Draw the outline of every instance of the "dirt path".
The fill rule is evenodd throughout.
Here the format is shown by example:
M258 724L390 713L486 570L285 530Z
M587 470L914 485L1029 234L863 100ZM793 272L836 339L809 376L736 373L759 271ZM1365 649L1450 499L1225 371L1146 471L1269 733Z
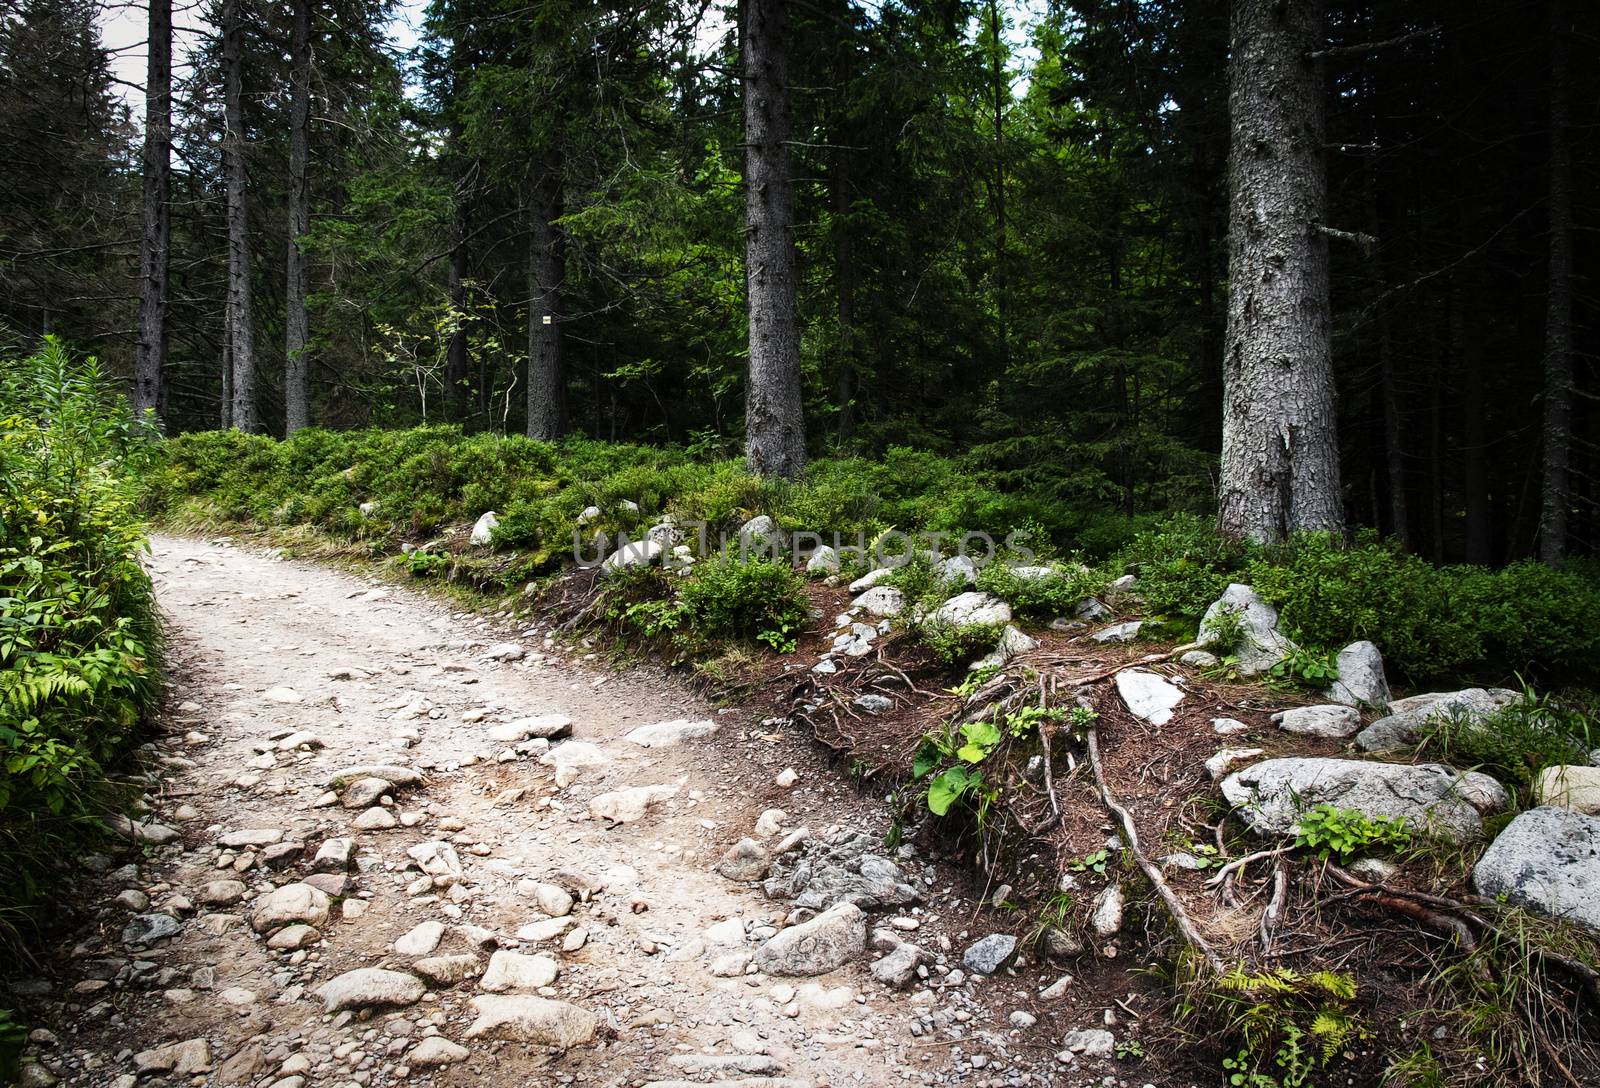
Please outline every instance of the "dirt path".
M895 926L930 950L911 995L874 981L869 950L820 977L775 977L746 964L794 907L712 871L720 856L774 806L789 812L764 829L768 848L802 825L824 840L831 822L881 835L881 814L807 754L808 743L738 711L718 712L648 673L604 671L549 643L541 630L454 612L421 595L226 543L158 537L150 565L171 627L172 707L156 752L167 767L152 819L177 831L175 840L128 859L91 859L83 894L96 922L63 965L73 976L35 982L48 1029L35 1039L44 1062L70 1085L156 1083L275 1085L716 1083L779 1086L957 1082L984 1085L1056 1083L1026 1069L1023 1053L1052 1062L1048 1040L1018 1032L1006 1015L1038 982L997 974L977 998L947 934L964 923L925 901L949 890L948 876L903 855L898 865L925 902L870 911L868 926ZM571 738L595 761L558 789L554 768L539 761L546 742L496 739L542 727L523 720L552 713L571 717ZM400 764L423 777L366 807L345 807L366 786L342 768ZM678 719L716 723L715 736L645 749L623 736L639 726ZM662 787L647 812L619 826L594 815L590 801L636 787ZM318 989L356 968L387 968L400 976L356 976L356 1008L328 1013ZM495 951L512 987L484 999ZM791 762L801 771L789 789L773 780ZM511 641L513 661L485 655ZM513 1020L484 1029L484 1011ZM386 986L395 1005L368 1004ZM431 973L426 990L406 977Z

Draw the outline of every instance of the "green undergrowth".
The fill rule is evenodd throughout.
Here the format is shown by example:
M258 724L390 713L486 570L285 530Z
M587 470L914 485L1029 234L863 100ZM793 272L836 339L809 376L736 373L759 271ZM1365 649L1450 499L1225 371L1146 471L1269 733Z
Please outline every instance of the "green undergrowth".
M139 563L145 529L138 508L140 478L151 463L154 447L144 426L130 415L92 360L74 362L58 344L48 340L33 356L0 362L0 740L0 960L21 963L42 903L63 875L61 864L103 833L103 817L120 796L108 769L138 739L141 721L158 701L161 636L149 579Z
M1125 571L1138 574L1138 608L1155 634L1191 637L1202 613L1230 582L1248 582L1280 609L1284 628L1320 662L1351 640L1370 639L1380 647L1393 680L1406 683L1501 682L1518 672L1546 686L1600 682L1600 574L1591 563L1556 570L1526 562L1499 569L1435 565L1368 534L1348 543L1310 535L1269 550L1225 540L1198 514L1115 516L1068 508L1037 494L997 490L977 462L898 448L879 459L824 458L813 461L797 483L751 477L737 460L701 460L684 451L571 438L556 445L436 426L406 430L302 431L286 441L229 432L190 433L168 441L164 466L152 476L147 500L158 517L178 526L310 526L394 554L403 543L457 554L410 560L417 575L479 574L465 544L440 541L439 535L493 508L499 519L492 546L516 561L488 565L480 575L511 583L561 570L578 552L591 559L623 533L636 538L660 517L672 517L695 537L701 523L712 547L755 513L769 513L783 529L859 546L942 533L938 546L948 555L964 533L988 533L1002 558L1029 566L1070 555L1049 579L1019 579L998 562L983 569L978 587L1006 598L1023 618L1041 621L1066 614ZM937 592L927 565L911 564L896 580L914 601ZM846 575L865 569L847 558ZM968 646L940 647L960 655Z

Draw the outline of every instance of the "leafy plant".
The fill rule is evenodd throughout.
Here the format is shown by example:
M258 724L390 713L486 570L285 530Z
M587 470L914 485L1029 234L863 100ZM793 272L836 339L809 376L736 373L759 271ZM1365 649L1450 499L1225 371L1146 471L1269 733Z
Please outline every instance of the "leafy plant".
M1271 668L1271 675L1307 687L1320 690L1332 684L1339 677L1336 654L1303 646L1295 646Z
M1410 842L1411 833L1403 820L1390 817L1374 817L1360 811L1323 803L1301 814L1298 821L1297 847L1310 849L1322 857L1337 856L1342 863L1360 853L1376 849L1401 849Z
M1197 979L1185 988L1177 1011L1180 1022L1201 1021L1201 1031L1220 1038L1231 1052L1221 1060L1226 1083L1244 1088L1304 1088L1319 1071L1328 1067L1348 1045L1366 1034L1354 1008L1358 987L1353 976L1325 970L1302 972L1284 968L1251 972L1235 966L1222 975Z
M1103 848L1085 855L1069 863L1068 868L1075 872L1091 872L1102 876L1106 873L1112 855L1108 849Z
M438 552L421 549L415 549L404 556L404 565L413 577L435 577L449 566L451 559L450 553L442 551Z
M1588 762L1590 752L1600 745L1600 724L1592 707L1564 704L1552 696L1538 694L1526 686L1519 701L1481 718L1454 706L1430 718L1417 741L1417 751L1457 765L1476 767L1525 793L1541 770L1549 766Z

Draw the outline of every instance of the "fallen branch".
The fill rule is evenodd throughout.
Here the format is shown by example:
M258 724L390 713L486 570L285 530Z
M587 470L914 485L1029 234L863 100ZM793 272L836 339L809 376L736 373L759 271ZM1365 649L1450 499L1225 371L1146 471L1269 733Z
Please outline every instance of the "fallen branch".
M1101 764L1096 728L1091 727L1086 732L1087 749L1092 770L1104 804L1117 818L1122 825L1124 838L1139 867L1156 891L1185 941L1202 956L1213 973L1220 976L1224 971L1223 961L1200 932L1177 896L1169 886L1161 869L1146 856L1140 847L1137 829L1132 817L1112 793Z
M1165 662L1193 650L1202 649L1203 645L1199 641L1181 645L1165 653L1148 655L1131 662L1126 662L1091 676L1076 679L1070 682L1075 687L1081 687L1100 682L1128 669Z
M1205 881L1206 886L1214 887L1225 882L1231 874L1253 862L1280 856L1293 851L1296 847L1291 845L1277 847L1256 852L1231 861L1224 865Z

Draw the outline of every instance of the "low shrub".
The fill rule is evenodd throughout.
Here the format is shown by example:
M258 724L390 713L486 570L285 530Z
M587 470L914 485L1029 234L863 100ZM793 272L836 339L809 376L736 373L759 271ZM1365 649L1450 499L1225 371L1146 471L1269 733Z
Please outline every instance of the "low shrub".
M1600 746L1600 721L1593 707L1564 705L1547 694L1541 696L1526 688L1521 699L1481 719L1460 712L1459 707L1439 715L1426 726L1418 741L1418 754L1457 766L1482 770L1526 796L1534 779L1547 766L1567 764L1588 765L1591 752Z
M1050 574L1020 577L1011 567L995 562L983 568L979 573L977 587L1010 603L1016 613L1036 618L1047 618L1072 615L1085 599L1103 594L1109 579L1081 565L1052 565Z
M1209 605L1218 598L1229 583L1237 580L1248 559L1248 548L1219 536L1211 522L1194 515L1176 515L1159 527L1142 530L1113 558L1113 565L1137 573L1139 593L1150 613L1197 621Z
M727 555L701 562L682 584L678 596L686 636L704 642L731 640L760 642L781 653L793 652L809 613L804 581L787 562Z

